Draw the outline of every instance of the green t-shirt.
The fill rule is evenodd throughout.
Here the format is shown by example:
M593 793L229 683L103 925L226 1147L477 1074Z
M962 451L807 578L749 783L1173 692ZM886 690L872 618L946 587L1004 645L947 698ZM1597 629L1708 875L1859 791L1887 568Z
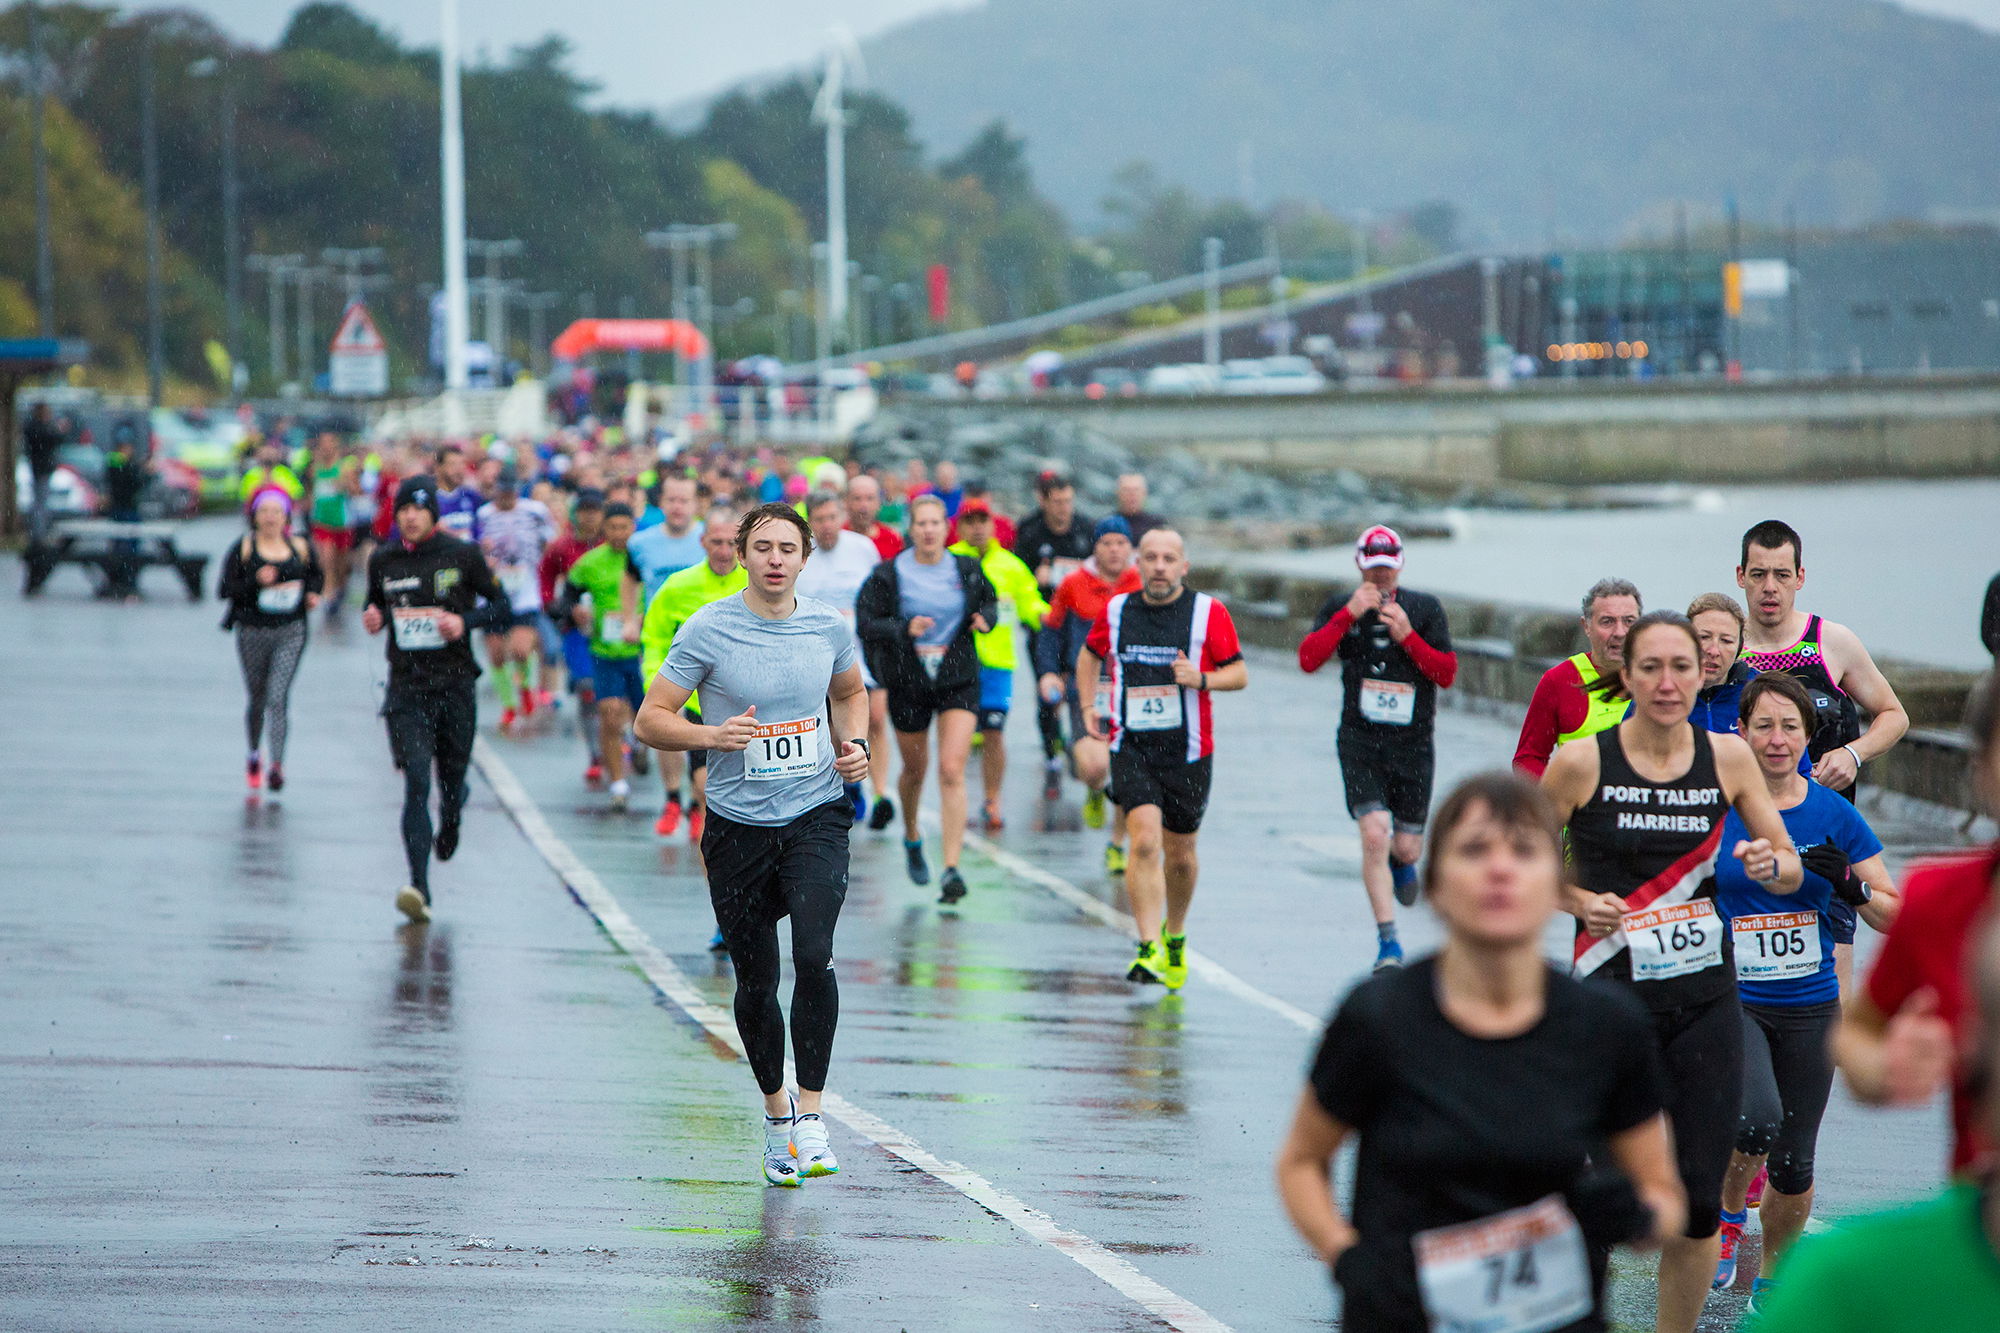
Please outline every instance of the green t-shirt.
M717 576L704 558L691 567L676 572L665 580L646 609L642 627L642 675L649 685L667 656L677 631L698 609L747 588L747 572L739 563L726 575ZM698 697L690 700L689 705L698 716L700 711Z
M1759 1313L1745 1317L1740 1333L1991 1333L2000 1327L2000 1262L1981 1224L1977 1186L1957 1185L1935 1200L1842 1223L1835 1231L1802 1239L1777 1272L1775 1286Z
M622 599L623 582L627 576L639 581L642 575L627 551L613 549L607 542L590 549L571 566L567 578L569 583L590 596L593 611L590 650L596 656L612 659L635 657L640 654L640 643L626 640Z

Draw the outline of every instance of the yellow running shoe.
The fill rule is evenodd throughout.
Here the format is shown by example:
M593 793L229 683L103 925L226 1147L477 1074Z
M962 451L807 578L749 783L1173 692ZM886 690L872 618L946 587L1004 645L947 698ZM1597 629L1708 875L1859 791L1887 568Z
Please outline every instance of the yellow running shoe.
M1106 870L1111 875L1123 875L1126 871L1128 858L1125 848L1120 844L1113 842L1106 845L1104 858Z
M1092 790L1086 796L1082 804L1082 818L1085 825L1093 830L1104 828L1106 816L1106 798L1103 790Z
M1143 941L1137 947L1135 957L1126 975L1126 980L1140 984L1159 984L1162 979L1163 964L1159 945L1153 941Z
M1185 984L1188 975L1186 934L1163 936L1164 961L1159 971L1160 978L1169 991L1178 991Z

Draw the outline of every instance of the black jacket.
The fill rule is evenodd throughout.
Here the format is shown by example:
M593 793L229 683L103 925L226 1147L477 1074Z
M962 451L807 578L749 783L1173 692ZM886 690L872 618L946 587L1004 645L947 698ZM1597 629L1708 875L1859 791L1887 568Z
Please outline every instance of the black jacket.
M62 430L54 420L42 421L31 416L23 428L24 450L32 475L39 477L51 474L57 466L59 450L64 438Z
M304 620L308 614L305 595L323 591L324 575L312 546L296 535L286 538L292 552L283 561L270 562L261 555L252 536L245 536L227 549L218 583L218 595L230 605L222 623L225 629L240 625L269 628ZM292 611L273 613L260 608L260 594L266 589L257 580L257 570L267 564L275 566L277 584L301 583L300 595Z
M1039 509L1019 525L1012 550L1036 575L1045 600L1061 580L1054 577L1046 583L1041 581L1039 567L1044 562L1062 558L1080 561L1092 556L1094 548L1093 534L1095 523L1079 514L1073 515L1069 530L1059 535L1051 531L1046 519Z
M511 604L477 545L448 535L441 528L413 548L398 536L376 549L369 562L365 604L379 608L389 624L384 627L390 671L389 690L432 690L473 683L481 673L473 652L473 632L478 629L501 630L512 625ZM406 650L397 644L394 610L433 607L464 617L466 634L437 648Z
M909 620L900 609L900 584L895 559L880 562L858 592L856 604L857 625L868 667L875 680L889 690L923 689L941 693L978 684L979 664L971 618L982 615L990 629L998 620L998 597L974 556L948 553L958 567L965 598L965 613L956 637L947 649L934 681L926 676L908 631Z

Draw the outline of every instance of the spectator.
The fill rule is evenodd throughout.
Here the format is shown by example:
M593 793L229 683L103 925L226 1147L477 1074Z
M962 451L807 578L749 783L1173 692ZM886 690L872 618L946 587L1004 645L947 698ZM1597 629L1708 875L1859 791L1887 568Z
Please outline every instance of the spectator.
M29 535L31 543L39 543L46 537L51 505L51 485L63 436L60 427L54 422L48 402L36 402L23 431L24 450L30 473L31 489L29 512Z
M1132 530L1132 537L1135 547L1149 531L1164 524L1165 520L1160 516L1146 510L1145 505L1148 498L1148 485L1143 475L1138 473L1127 473L1117 478L1116 489L1117 510Z

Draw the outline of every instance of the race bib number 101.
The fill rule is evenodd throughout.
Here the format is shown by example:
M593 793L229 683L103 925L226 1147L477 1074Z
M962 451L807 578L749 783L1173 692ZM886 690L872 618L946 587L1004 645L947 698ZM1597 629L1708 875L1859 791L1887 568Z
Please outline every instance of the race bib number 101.
M798 720L759 725L745 752L745 778L753 780L779 780L810 776L818 771L820 764L819 718L815 717Z

